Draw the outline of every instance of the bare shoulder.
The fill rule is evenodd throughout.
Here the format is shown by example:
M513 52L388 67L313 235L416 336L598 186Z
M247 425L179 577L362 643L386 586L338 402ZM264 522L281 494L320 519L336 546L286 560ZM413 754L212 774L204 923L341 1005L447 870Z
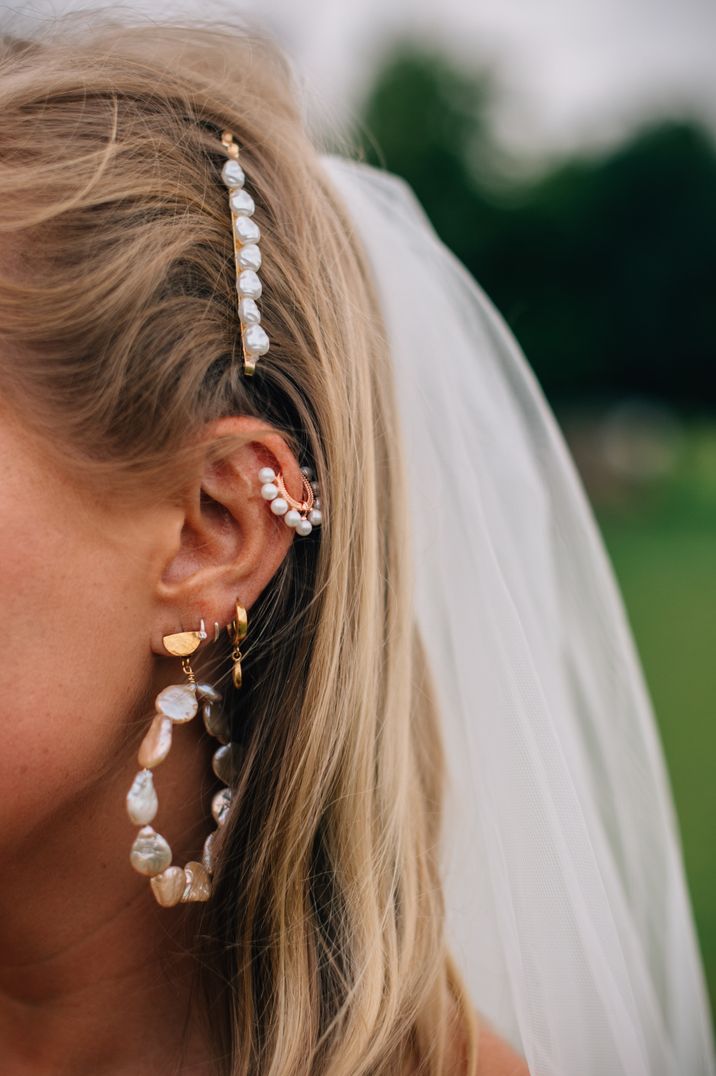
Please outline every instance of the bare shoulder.
M477 1066L474 1076L530 1076L529 1068L524 1058L492 1028L483 1015L475 1009L474 1014L478 1034L477 1045ZM457 1024L460 1028L453 1043L454 1047L450 1062L450 1076L466 1076L468 1061L468 1045L464 1024Z
M523 1057L518 1053L488 1025L482 1016L478 1012L477 1017L480 1031L478 1045L478 1057L477 1076L529 1076L529 1070Z

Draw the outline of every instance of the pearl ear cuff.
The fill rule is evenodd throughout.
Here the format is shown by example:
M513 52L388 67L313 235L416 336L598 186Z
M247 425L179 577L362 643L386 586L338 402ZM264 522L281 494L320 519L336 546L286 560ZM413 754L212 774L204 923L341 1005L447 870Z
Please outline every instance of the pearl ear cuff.
M314 480L311 468L305 467L301 468L303 498L299 502L288 493L281 473L276 473L271 467L262 467L257 474L261 486L261 495L270 505L271 511L276 515L282 517L286 525L294 530L299 536L308 536L314 528L322 524L322 513L318 485Z

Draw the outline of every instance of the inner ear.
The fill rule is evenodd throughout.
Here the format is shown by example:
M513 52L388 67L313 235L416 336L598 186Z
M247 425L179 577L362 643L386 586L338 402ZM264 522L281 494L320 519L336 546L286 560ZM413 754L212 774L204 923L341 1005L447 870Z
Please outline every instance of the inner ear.
M156 584L163 633L168 632L167 622L181 625L200 621L226 623L230 621L237 599L248 610L271 580L290 549L296 533L272 509L261 493L260 469L267 466L282 474L288 490L300 492L302 482L298 460L281 433L262 421L244 416L229 416L210 423L204 431L204 461L199 461L180 522L180 533L170 533L164 569ZM216 450L224 448L226 436L237 436L238 446L217 457Z

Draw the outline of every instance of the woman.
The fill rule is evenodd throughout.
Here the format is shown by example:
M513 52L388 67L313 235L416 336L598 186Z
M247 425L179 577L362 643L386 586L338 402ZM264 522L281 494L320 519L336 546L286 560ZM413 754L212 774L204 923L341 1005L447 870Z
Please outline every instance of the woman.
M598 893L580 934L566 918L564 945L551 928L567 907L495 866L491 800L473 756L458 747L465 677L476 676L474 702L484 715L494 682L514 701L530 673L485 660L492 640L502 637L498 607L464 609L476 584L462 555L481 550L480 519L468 534L451 513L482 452L457 413L469 403L431 343L432 372L418 368L428 339L400 338L401 327L419 333L421 306L435 302L447 352L457 351L474 330L453 320L454 288L413 291L426 267L421 242L445 259L399 185L319 156L303 129L284 62L266 42L219 30L97 25L91 31L59 28L35 43L6 38L0 69L0 315L3 595L11 702L3 725L2 828L9 871L2 904L2 1057L7 1073L370 1074L526 1073L564 1073L581 1056L581 1072L666 1072L667 1059L693 1058L708 1071L708 1028L676 844L669 820L648 821L673 899L660 918L681 942L677 973L691 1015L664 990L629 980L628 1027L616 1005L625 969L597 946L606 977L582 987L577 1014L560 1015L586 965L579 941L600 926ZM446 834L466 839L457 871L440 859L443 800L448 791L446 741L473 811ZM503 868L514 860L510 832L529 828L555 791L541 780L542 798L499 831ZM529 957L545 941L566 996L547 999ZM515 467L502 501L528 508L537 531L542 510ZM666 802L657 755L642 767L649 818ZM557 885L576 893L581 881L572 861L548 862ZM479 751L488 758L508 729L509 711L489 710L496 734ZM572 834L562 818L560 848L590 848L595 833ZM503 893L512 905L543 909L540 928L526 912L505 926ZM503 328L484 322L484 355L499 358ZM460 885L474 882L475 903L460 934ZM616 985L604 1022L593 1004L606 980ZM474 569L505 592L506 576L484 559ZM562 743L570 774L586 763L576 744ZM456 559L435 591L431 569L445 555ZM529 573L517 527L511 534L519 573ZM485 366L479 400L501 400ZM500 1025L512 1046L477 1016L481 983L480 1011ZM476 649L473 670L457 658L463 645ZM615 844L629 832L614 810ZM448 584L451 569L462 573L462 595ZM651 1041L657 1010L669 1025ZM501 782L517 796L508 764ZM537 654L547 675L554 654ZM496 518L488 496L480 518Z

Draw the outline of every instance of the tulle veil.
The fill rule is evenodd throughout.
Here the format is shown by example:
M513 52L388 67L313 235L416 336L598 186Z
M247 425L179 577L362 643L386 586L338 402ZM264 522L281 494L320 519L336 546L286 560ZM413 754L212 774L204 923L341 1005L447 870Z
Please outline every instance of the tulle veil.
M482 289L437 237L410 189L401 179L363 164L324 154L322 162L372 267L386 328L409 470L414 548L416 610L429 631L426 647L441 703L451 779L444 851L448 935L477 1007L525 1056L533 1076L708 1076L715 1072L712 1032L671 797L649 696L619 591L588 501L556 421L516 340Z

